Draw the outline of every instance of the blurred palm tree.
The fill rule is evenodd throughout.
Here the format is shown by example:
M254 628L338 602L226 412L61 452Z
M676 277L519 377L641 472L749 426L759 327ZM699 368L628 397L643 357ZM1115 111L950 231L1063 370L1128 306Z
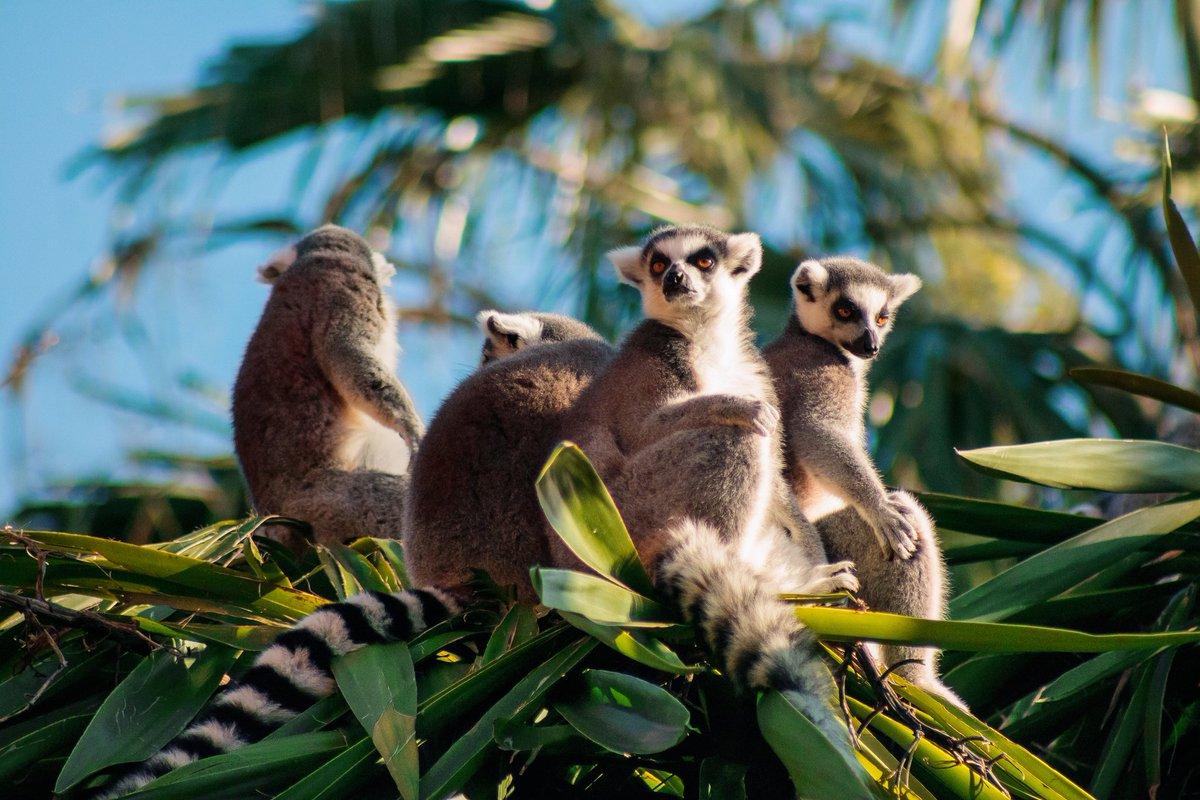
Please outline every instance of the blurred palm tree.
M563 306L614 334L632 317L631 298L615 290L602 251L663 221L699 221L763 231L770 251L753 293L761 332L770 336L787 313L786 275L809 253L856 251L925 276L930 286L874 373L881 459L894 475L941 490L980 492L990 485L956 465L952 448L1104 430L1135 436L1151 432L1145 408L1104 390L1061 385L1067 366L1116 361L1152 374L1195 370L1163 356L1178 339L1197 353L1195 326L1137 323L1130 297L1159 309L1187 309L1156 215L1157 172L1131 168L1115 176L1103 165L1004 113L986 90L989 74L978 63L1003 51L1026 18L1045 24L1045 65L1057 68L1068 32L1082 24L1096 43L1106 14L1134 13L1099 2L896 2L890 7L898 36L935 45L924 63L899 69L844 32L840 4L730 2L676 22L651 26L614 0L356 0L320 4L308 29L288 41L237 43L215 60L191 92L133 101L140 123L80 158L118 182L131 225L123 241L161 243L197 234L216 244L233 237L291 235L327 219L366 231L422 289L421 300L401 310L409 323L448 324L466 321L480 304ZM1059 170L1120 237L1119 253L1104 236L1088 241L1007 204L998 148L1033 156ZM203 198L184 205L165 202L182 183L212 196L212 181L297 140L304 142L289 205L252 218L225 218ZM1176 181L1184 198L1195 167L1194 121L1177 122ZM1193 3L1177 0L1174 20L1191 74L1196 75ZM22 371L45 329L33 326ZM317 177L333 161L336 180ZM91 278L87 290L102 291L106 282Z

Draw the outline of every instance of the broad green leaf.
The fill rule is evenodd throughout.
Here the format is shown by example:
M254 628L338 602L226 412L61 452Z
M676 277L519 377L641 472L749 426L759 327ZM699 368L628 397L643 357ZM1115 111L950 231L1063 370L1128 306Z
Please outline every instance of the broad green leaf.
M586 751L580 748L580 744L586 742L570 724L539 725L529 725L517 724L504 720L499 720L493 728L493 739L501 749L511 751L533 751L544 752L551 751L560 752L568 749L577 756Z
M317 547L317 552L330 580L338 591L340 600L365 591L389 592L387 583L364 556L347 546L339 543L329 545Z
M469 730L455 741L420 779L420 795L423 800L438 800L453 794L471 777L494 744L493 729L498 720L521 720L537 712L551 689L595 648L596 642L583 637L567 646L518 681L505 695L483 714Z
M537 479L536 486L539 502L552 527L574 553L585 563L599 573L647 596L655 595L652 584L642 565L632 541L608 490L583 452L574 444L565 441L554 450Z
M1183 500L1143 508L1098 526L1030 557L993 578L953 599L950 605L950 614L953 618L988 620L1004 618L1034 603L1051 598L1070 588L1107 565L1200 516L1200 500Z
M340 732L319 732L266 740L223 754L202 759L169 772L123 800L192 800L196 798L232 800L271 794L267 789L284 784L297 773L310 771L335 756L347 746L346 735Z
M24 531L24 535L52 551L85 555L98 555L111 564L137 574L160 579L191 591L180 593L190 595L194 591L211 600L226 600L236 601L265 614L289 621L298 620L325 603L324 599L298 590L275 586L242 573L197 559L117 541L84 535L46 531Z
M688 710L669 692L642 679L612 671L592 669L582 672L583 690L581 696L556 703L553 708L573 727L586 738L615 753L644 755L658 753L677 745L686 735L690 717Z
M532 607L525 604L519 603L511 607L493 631L479 660L482 665L488 663L513 647L536 636L539 631L537 619Z
M579 614L595 622L636 626L645 623L655 626L670 624L675 615L666 607L622 586L596 576L569 570L533 567L531 571L532 584L542 603L552 608Z
M1090 367L1079 367L1068 370L1069 377L1081 382L1119 389L1134 394L1146 397L1195 412L1200 413L1200 394L1152 377L1122 370Z
M703 667L686 665L670 647L652 636L651 631L640 629L626 629L595 623L579 615L568 612L559 612L564 620L602 642L628 658L651 667L674 674L702 671Z
M415 669L407 645L401 642L364 647L333 661L333 670L339 689L379 752L401 795L406 800L416 800L419 770L416 734L417 695Z
M1021 445L990 447L958 452L960 456L983 471L998 476L1061 488L1093 489L1114 492L1177 492L1200 491L1200 451L1172 444L1152 441L1092 439L1070 439Z
M1145 665L1136 672L1133 692L1120 708L1118 720L1111 732L1096 766L1091 786L1092 793L1102 798L1111 797L1121 775L1125 772L1143 729L1154 671L1153 665Z
M976 536L1038 544L1053 544L1095 526L1098 520L1087 516L1029 508L1024 506L952 495L926 492L916 496L935 519L938 527L971 534Z
M873 796L868 787L869 777L857 760L830 741L826 736L801 710L801 701L795 692L771 692L765 693L759 698L757 710L758 723L763 736L786 767L799 796L811 798L838 798L842 800L871 800Z
M343 798L361 796L360 788L370 780L379 755L371 739L365 737L275 796L273 800L339 800Z
M1162 198L1163 214L1172 250L1178 267L1183 277L1190 296L1194 313L1200 314L1200 254L1183 218L1171 197L1172 187L1172 167L1170 155L1169 143L1164 133L1163 164L1163 194Z
M59 694L88 680L112 660L112 645L96 648L96 652L89 654L81 641L76 640L60 646L68 665L56 674L60 663L57 656L52 653L6 678L0 684L0 720L5 721L25 709L32 697L47 683L38 702L45 703Z
M239 649L260 652L268 648L281 633L288 628L272 625L246 625L201 623L175 624L164 623L138 615L131 617L143 631L201 643L215 643Z
M63 793L89 775L114 764L141 761L152 755L188 724L207 702L234 661L238 650L210 644L190 668L185 667L181 660L163 649L147 656L106 698L73 749L56 782L55 792Z
M16 776L24 773L35 762L57 752L64 752L85 728L97 705L97 698L88 698L33 718L11 725L0 731L0 782L9 783Z
M316 732L336 722L350 710L340 692L321 699L267 735L264 740L277 740L301 734Z
M511 681L528 672L534 664L542 663L561 644L561 640L571 637L572 632L569 626L556 626L511 649L492 661L456 680L452 684L419 703L418 729L423 737L431 736L447 725L460 719L478 703L511 686Z
M1100 652L1119 650L1170 647L1200 642L1200 631L1187 631L1129 634L1092 634L1074 630L1039 626L970 621L932 620L885 613L815 606L795 606L795 616L822 639L832 641L868 641L938 647L942 649L981 652Z

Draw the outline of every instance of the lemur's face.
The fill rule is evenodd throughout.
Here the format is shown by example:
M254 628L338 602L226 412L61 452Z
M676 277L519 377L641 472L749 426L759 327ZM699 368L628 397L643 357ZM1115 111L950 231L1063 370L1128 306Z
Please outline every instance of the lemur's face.
M921 282L917 276L909 274L890 275L873 265L850 257L805 261L798 266L791 280L798 320L806 331L827 340L859 358L869 359L878 354L887 335L892 328L895 312L903 302L920 288Z
M645 316L665 322L677 322L715 308L734 307L743 300L749 278L761 267L761 245L758 235L751 233L729 234L699 225L662 228L652 234L645 245L620 248L609 253L621 279L641 290Z

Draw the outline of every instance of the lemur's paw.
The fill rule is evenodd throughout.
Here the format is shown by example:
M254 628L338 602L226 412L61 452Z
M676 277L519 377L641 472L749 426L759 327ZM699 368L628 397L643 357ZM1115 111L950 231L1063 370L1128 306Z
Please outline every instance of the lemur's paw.
M751 400L752 414L750 418L751 425L757 434L765 437L773 435L777 429L781 419L780 413L777 407L770 403L758 400Z
M890 502L880 509L872 526L885 558L890 561L896 558L907 560L916 553L918 542L918 532L910 517L901 510L903 506L894 505Z
M810 577L800 593L805 594L828 594L841 591L858 592L860 585L854 570L854 561L840 561L834 563L817 565L812 568Z

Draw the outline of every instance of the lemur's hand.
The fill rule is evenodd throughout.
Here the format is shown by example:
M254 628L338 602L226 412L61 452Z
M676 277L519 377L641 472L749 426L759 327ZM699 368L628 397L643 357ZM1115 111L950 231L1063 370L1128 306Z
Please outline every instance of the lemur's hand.
M779 410L772 404L761 400L753 399L746 399L746 419L749 425L758 435L766 437L774 434L778 427L781 417Z
M831 594L839 591L858 592L860 585L854 570L854 562L846 560L827 564L815 565L805 583L797 593L802 594Z
M880 508L869 522L885 557L888 561L896 559L907 560L916 553L918 535L915 527L902 510L902 506L893 503L889 500Z

